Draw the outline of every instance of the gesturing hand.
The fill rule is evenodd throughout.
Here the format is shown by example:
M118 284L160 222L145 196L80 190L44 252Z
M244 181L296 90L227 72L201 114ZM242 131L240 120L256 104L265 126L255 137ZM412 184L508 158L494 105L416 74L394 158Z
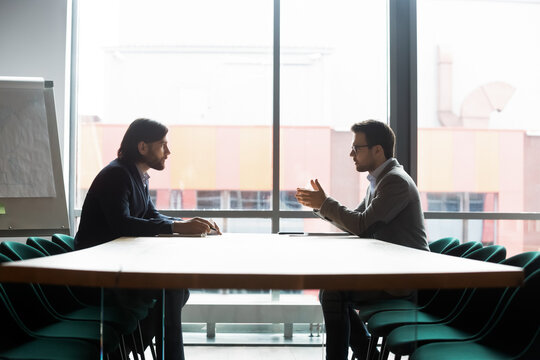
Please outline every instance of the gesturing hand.
M310 181L312 186L314 190L305 189L301 188L297 188L297 191L295 196L298 202L303 205L315 209L320 209L320 208L327 197L322 187L319 183L317 179Z

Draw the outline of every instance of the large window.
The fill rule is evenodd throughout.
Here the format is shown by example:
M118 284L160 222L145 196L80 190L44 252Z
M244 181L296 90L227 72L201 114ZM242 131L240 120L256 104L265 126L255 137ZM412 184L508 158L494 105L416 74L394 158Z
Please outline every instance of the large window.
M258 212L261 218L272 218L271 232L280 230L280 211L297 212L289 222L298 231L332 231L336 229L327 224L302 219L310 216L310 210L297 204L294 194L297 187L307 186L310 179L318 178L328 192L348 206L355 206L363 196L366 186L365 176L356 172L349 157L352 123L370 118L387 121L387 57L386 2L377 0L357 2L296 0L282 2L277 29L274 25L274 2L270 0L253 2L249 0L157 1L83 1L79 2L78 66L78 164L75 208L80 208L92 180L100 169L115 158L122 135L131 121L142 116L155 119L169 126L170 156L163 171L151 171L150 185L157 208L179 216L202 215L198 211L213 212L215 218L242 217L242 211ZM274 147L279 147L279 168L273 158ZM221 224L224 231L233 230L231 221ZM273 127L277 114L280 120L279 135ZM276 47L274 36L279 29L281 45ZM274 103L275 89L279 89L279 104ZM274 63L276 50L280 56L279 67ZM273 196L278 191L280 201L273 203ZM279 172L279 184L275 184L273 176ZM240 221L233 231L242 230ZM246 223L245 232L254 228Z
M352 139L350 128L353 123L367 119L387 120L387 44L386 1L375 0L365 1L316 1L295 0L281 2L281 44L280 171L280 188L290 192L299 187L309 186L309 180L317 178L326 192L347 206L356 207L365 194L367 183L364 176L357 173L349 156ZM280 223L290 230L303 231L336 231L331 225L318 221L297 221L289 219ZM281 201L280 207L285 211L287 203Z
M75 208L80 209L92 180L102 167L114 159L123 134L130 122L139 117L148 117L167 124L170 151L165 170L150 172L150 190L157 208L171 215L186 217L199 216L212 217L225 232L337 231L322 220L313 219L310 209L301 207L294 196L297 187L307 186L310 179L318 178L327 192L349 206L356 206L368 187L364 176L357 173L349 156L352 135L349 130L352 123L369 118L387 122L387 1L303 0L282 1L222 0L183 1L179 0L136 1L130 0L79 0L78 64L77 68L78 130L76 199ZM295 303L307 304L319 310L316 290L280 296L280 291L262 291L266 301L280 302L293 295ZM244 292L223 290L212 301L235 301L222 298ZM241 302L261 302L260 295L247 292ZM295 324L295 332L310 333L310 325ZM215 296L215 291L194 292L194 302L202 296ZM306 343L318 343L321 338L307 337ZM260 331L249 325L247 331ZM293 329L287 325L285 335ZM280 4L279 14L273 11Z
M294 200L295 189L318 177L327 192L351 208L363 197L367 186L366 176L356 173L348 156L351 142L350 124L369 118L390 122L398 133L398 158L416 174L426 216L429 240L447 236L505 245L509 255L539 248L540 173L536 154L540 147L540 70L540 3L536 1L488 0L367 0L363 1L297 0L216 0L186 1L79 0L78 73L78 159L75 209L80 209L91 180L113 158L127 124L137 117L151 117L168 125L172 154L164 171L151 173L150 185L157 207L173 215L213 217L225 232L336 231ZM417 157L408 163L404 148Z
M80 1L78 95L79 111L78 192L83 193L99 170L114 158L122 136L129 123L138 117L148 117L164 123L169 127L169 146L172 153L163 172L151 172L150 187L156 191L156 203L159 209L198 209L205 210L228 209L265 209L264 203L272 194L272 69L273 1L218 1L214 0L192 1L108 1ZM252 194L261 194L260 203L253 204ZM82 206L82 196L76 207Z
M418 184L424 200L424 209L439 212L498 212L503 219L524 218L520 213L540 211L540 173L536 154L540 151L540 108L537 103L540 96L540 72L537 65L540 61L540 2L529 1L417 0L418 66ZM480 240L507 246L510 255L521 251L538 249L538 244L528 235L537 232L527 221L498 221L494 219L478 219L476 214L465 215L460 219L428 219L428 229L431 240L448 233L459 234L461 240Z

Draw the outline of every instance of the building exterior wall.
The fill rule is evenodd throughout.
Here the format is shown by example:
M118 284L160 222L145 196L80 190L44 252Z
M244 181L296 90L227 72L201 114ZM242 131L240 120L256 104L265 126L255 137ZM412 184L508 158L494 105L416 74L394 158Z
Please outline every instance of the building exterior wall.
M429 211L429 194L460 194L464 200L460 211L469 211L469 194L483 194L483 207L474 211L520 212L537 210L540 199L540 171L535 155L540 148L540 138L528 136L524 131L456 128L419 128L418 139L419 168L418 183L424 210ZM198 191L222 191L220 208L227 208L231 196L251 196L260 198L268 209L272 183L272 130L270 126L196 126L170 125L168 137L171 153L164 171L151 171L151 189L155 189L157 208L167 209L176 204L175 208L197 209ZM350 207L355 207L363 197L368 185L365 175L356 173L350 157L351 133L347 131L336 131L327 127L302 127L284 126L281 130L280 191L294 192L296 188L309 185L309 179L318 178L325 188L326 192ZM460 227L461 240L478 240L488 243L504 244L511 254L529 250L538 250L540 225L533 221L455 220L439 226ZM81 159L79 189L88 189L92 180L100 169L116 157L116 152L127 125L114 125L95 122L81 123ZM319 221L303 220L306 231L328 231L331 227ZM181 203L177 203L171 196L179 196Z

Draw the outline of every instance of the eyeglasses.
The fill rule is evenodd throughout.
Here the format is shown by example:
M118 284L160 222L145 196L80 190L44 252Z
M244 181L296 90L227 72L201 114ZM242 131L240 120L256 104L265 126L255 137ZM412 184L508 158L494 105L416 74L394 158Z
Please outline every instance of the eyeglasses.
M368 147L368 148L372 146L369 145L352 145L351 150L352 148L352 152L354 152L356 154L358 150L359 149L364 147Z

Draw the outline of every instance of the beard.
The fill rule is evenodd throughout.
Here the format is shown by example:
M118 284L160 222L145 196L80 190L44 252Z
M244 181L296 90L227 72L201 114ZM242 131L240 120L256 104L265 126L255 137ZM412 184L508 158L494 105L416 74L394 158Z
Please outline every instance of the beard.
M358 172L362 172L371 171L364 165L357 164L356 167L356 171Z
M144 159L144 163L149 167L156 170L160 171L164 169L165 167L165 159L167 158L149 157L145 157Z
M361 164L359 163L355 163L355 165L357 172L367 172L372 171L376 169L375 162L373 161L369 161L371 162Z

